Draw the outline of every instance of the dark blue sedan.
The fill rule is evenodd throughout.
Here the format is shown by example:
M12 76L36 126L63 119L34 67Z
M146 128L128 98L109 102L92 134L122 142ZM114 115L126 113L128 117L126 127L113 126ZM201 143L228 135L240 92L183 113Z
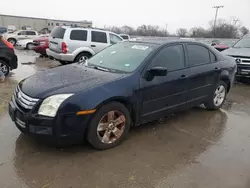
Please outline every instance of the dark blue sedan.
M236 64L233 58L224 56L212 48L204 44L196 42L179 40L162 44L142 42L125 42L114 45L102 51L87 61L77 63L40 72L24 80L19 83L9 104L9 113L19 130L30 135L41 136L47 136L55 139L59 144L66 140L81 140L85 139L94 147L98 149L107 149L118 145L128 133L131 126L136 126L159 118L176 111L190 108L203 103L207 109L214 110L219 109L223 104L233 82L236 69Z

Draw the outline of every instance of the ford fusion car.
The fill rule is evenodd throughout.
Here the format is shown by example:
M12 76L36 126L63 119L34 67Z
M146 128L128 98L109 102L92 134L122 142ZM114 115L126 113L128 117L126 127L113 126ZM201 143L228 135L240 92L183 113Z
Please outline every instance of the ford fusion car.
M232 86L236 69L235 59L223 55L213 48L199 42L178 40L162 44L149 42L126 42L113 45L100 52L87 61L43 71L23 80L19 83L9 104L9 112L10 116L19 130L29 135L53 138L60 144L65 140L81 140L85 139L94 147L98 149L108 149L120 144L128 133L131 126L136 126L159 118L176 111L190 108L203 103L207 109L214 110L219 109L223 104L227 94Z

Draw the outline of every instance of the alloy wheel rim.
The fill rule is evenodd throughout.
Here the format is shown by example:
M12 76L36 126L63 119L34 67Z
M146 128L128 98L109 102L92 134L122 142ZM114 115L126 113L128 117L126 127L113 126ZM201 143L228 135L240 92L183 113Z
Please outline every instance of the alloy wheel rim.
M105 144L111 144L115 142L122 136L125 129L125 125L126 119L124 115L119 111L110 111L104 115L99 122L97 128L97 134L100 141Z
M83 62L89 58L85 56L83 56L79 58L79 62Z
M216 106L220 106L223 102L225 98L226 94L226 91L224 86L222 85L221 85L215 90L214 99L214 105Z
M8 69L6 65L0 62L0 71L4 73L4 76L8 71Z
M28 44L28 49L31 50L33 50L31 49L35 46L32 44Z

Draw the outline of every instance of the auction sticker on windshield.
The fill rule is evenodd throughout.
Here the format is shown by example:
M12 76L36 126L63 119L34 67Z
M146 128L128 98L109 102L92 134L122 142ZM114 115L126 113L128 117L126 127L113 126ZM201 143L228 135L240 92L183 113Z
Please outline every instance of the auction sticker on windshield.
M143 50L149 49L148 48L148 46L136 45L135 45L131 47L134 49Z

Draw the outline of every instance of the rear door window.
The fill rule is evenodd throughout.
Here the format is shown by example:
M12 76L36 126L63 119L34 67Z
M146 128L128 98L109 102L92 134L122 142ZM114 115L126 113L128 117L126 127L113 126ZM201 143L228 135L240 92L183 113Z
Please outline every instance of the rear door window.
M87 31L85 30L72 30L70 35L70 39L72 40L87 41Z
M53 38L57 38L62 39L64 38L64 36L66 29L65 28L57 27L53 29L51 33L51 35Z
M36 35L36 32L32 31L26 31L26 35Z
M94 42L103 43L107 43L107 36L105 32L93 31L91 31L91 41Z
M188 54L189 62L189 66L196 66L204 64L210 63L210 57L209 50L206 48L202 46L193 44L191 45L187 45Z

